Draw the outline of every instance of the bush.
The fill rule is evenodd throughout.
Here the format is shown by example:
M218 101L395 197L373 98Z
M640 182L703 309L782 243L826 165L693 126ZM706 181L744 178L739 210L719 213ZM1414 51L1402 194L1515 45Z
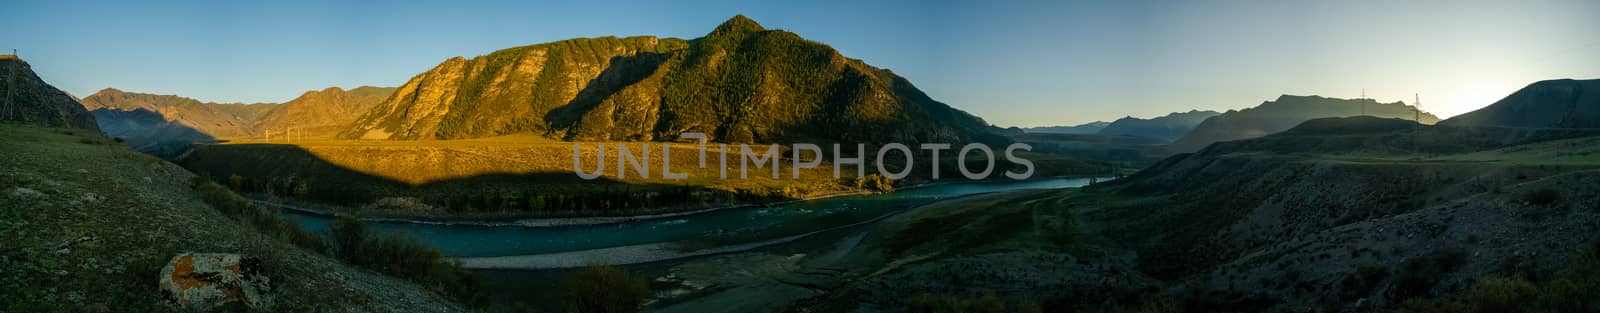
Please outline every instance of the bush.
M894 189L893 184L893 180L875 173L857 178L854 184L856 188L876 190L882 192L892 192Z
M1554 189L1548 188L1542 188L1523 194L1522 199L1531 204L1542 206L1548 206L1554 204L1560 200L1561 196L1560 192Z
M443 262L442 255L437 251L425 245L410 237L395 235L383 237L366 243L362 248L364 257L368 259L369 267L392 276L414 279L422 279L426 278L434 264Z
M1452 302L1438 302L1421 299L1412 299L1401 303L1395 312L1398 313L1460 313L1469 311L1466 305Z
M1472 311L1485 313L1498 312L1515 312L1524 310L1535 301L1539 291L1531 282L1521 279L1498 277L1487 277L1479 279L1469 291L1467 296L1468 306Z
M1031 302L1021 302L1009 304L1004 300L991 294L975 298L964 298L943 294L936 295L923 293L914 296L906 302L906 312L917 313L980 313L1025 312L1042 312L1041 306Z
M330 234L335 252L343 259L354 264L360 264L365 263L361 255L365 251L362 251L362 247L365 243L365 231L364 226L358 218L350 216L343 216L336 220L330 227Z
M1578 253L1569 261L1567 268L1556 274L1556 278L1540 287L1537 307L1549 312L1600 312L1600 298L1594 295L1600 295L1600 241L1597 241L1593 246Z
M581 313L597 313L640 312L644 299L652 293L646 281L634 277L625 271L606 265L592 265L577 270L568 275L560 284L567 293L567 302L571 311Z
M321 253L327 251L327 246L320 236L300 228L297 222L288 221L278 218L277 211L253 205L227 189L207 179L203 175L196 177L193 183L193 187L203 202L230 217L248 224L262 233L312 251Z

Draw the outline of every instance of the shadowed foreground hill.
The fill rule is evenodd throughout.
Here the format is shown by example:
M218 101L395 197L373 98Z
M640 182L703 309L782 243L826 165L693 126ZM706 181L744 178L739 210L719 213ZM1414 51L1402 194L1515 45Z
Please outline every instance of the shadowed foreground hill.
M1594 146L1600 132L1584 130L1425 126L1407 120L1354 117L1311 120L1291 130L1261 138L1217 143L1195 153L1178 155L1101 189L1134 201L1098 212L1115 241L1135 243L1140 272L1165 281L1188 281L1186 293L1212 296L1207 307L1249 311L1308 306L1349 308L1357 298L1377 307L1395 306L1411 298L1438 299L1461 292L1478 276L1559 271L1573 248L1598 239L1600 214L1592 204L1600 200L1600 155Z
M574 39L502 50L471 59L453 58L412 79L340 137L354 139L452 139L486 137L521 132L532 132L567 140L673 140L682 132L705 132L718 142L856 141L869 142L963 142L1004 139L989 135L990 126L981 119L933 100L896 74L843 56L830 47L782 30L769 30L743 16L735 16L705 36L693 40L647 37Z
M1446 125L1468 125L1543 128L1600 128L1600 80L1579 80L1563 79L1542 81L1527 86L1488 107L1454 117L1440 123Z
M1298 96L1284 95L1273 101L1264 102L1256 107L1235 111L1231 110L1215 117L1208 118L1172 145L1174 151L1194 151L1215 142L1254 138L1286 130L1308 120L1319 118L1367 115L1385 118L1413 119L1417 114L1412 107L1402 102L1380 103L1371 99L1341 99L1316 96ZM1437 122L1438 118L1426 112L1421 112L1419 123L1432 124Z
M1000 311L1191 312L1591 312L1600 307L1591 296L1600 290L1600 199L1600 130L1430 126L1399 119L1351 117L1310 120L1290 130L1260 138L1217 143L1200 151L1171 157L1130 177L1081 189L1022 191L973 196L932 205L887 219L861 236L843 240L834 250L790 257L768 254L776 270L752 266L749 274L727 275L714 271L717 260L675 268L673 280L733 282L707 296L678 301L685 312L750 303L814 312L933 311L951 307ZM759 261L763 255L753 253L727 257Z
M0 93L4 93L0 99L0 121L10 121L54 127L67 127L94 130L99 130L94 118L72 97L45 82L35 74L28 63L13 55L0 55L0 75L5 75L0 80Z
M191 185L194 175L173 164L128 150L91 131L0 124L6 138L0 142L0 238L0 311L19 312L73 311L78 312L157 312L178 310L165 305L157 285L158 274L169 259L182 252L235 253L259 257L272 284L271 295L277 300L273 310L291 312L315 311L430 312L461 311L457 306L428 291L406 281L343 265L328 257L277 239L225 214L207 204Z

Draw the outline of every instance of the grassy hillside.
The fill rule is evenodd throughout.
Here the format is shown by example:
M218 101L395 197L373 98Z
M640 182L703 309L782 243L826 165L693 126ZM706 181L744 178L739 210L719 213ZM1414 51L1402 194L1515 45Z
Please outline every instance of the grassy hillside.
M1188 282L1187 291L1216 297L1209 304L1249 311L1291 305L1322 307L1346 305L1360 297L1372 304L1394 306L1413 298L1447 302L1482 275L1506 275L1541 281L1560 269L1574 248L1600 238L1592 224L1600 215L1592 204L1599 202L1600 157L1579 146L1592 142L1595 132L1423 126L1405 121L1365 118L1315 120L1290 131L1258 139L1215 144L1197 153L1177 156L1099 190L1123 198L1140 199L1132 204L1108 208L1096 217L1117 231L1112 240L1133 244L1141 272L1163 280ZM1389 276L1360 278L1359 271L1382 272Z
M277 311L460 311L459 307L414 284L343 265L333 259L256 231L245 221L237 220L206 204L191 186L194 175L173 164L131 151L89 131L0 124L0 132L7 136L0 144L0 222L0 306L0 311L19 312L173 311L161 298L156 279L169 258L184 251L234 253L261 257L273 287Z
M833 244L800 252L747 253L675 267L668 279L703 291L665 299L667 312L716 311L720 307L787 307L789 311L832 312L895 310L1158 312L1247 312L1304 311L1502 312L1508 306L1531 312L1588 312L1600 307L1589 295L1600 288L1600 185L1600 157L1593 148L1600 132L1423 126L1408 121L1365 117L1316 120L1276 135L1214 145L1198 153L1176 156L1130 177L1077 190L1024 191L972 196L930 205L881 221L862 235L845 236ZM736 262L755 264L747 273L721 274L705 269Z

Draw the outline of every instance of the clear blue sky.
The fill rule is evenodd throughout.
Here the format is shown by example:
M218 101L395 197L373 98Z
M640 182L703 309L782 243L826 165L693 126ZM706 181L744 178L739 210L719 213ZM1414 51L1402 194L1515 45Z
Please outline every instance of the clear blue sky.
M0 15L0 48L16 48L48 82L82 97L107 86L132 91L182 95L213 102L282 102L307 91L331 86L396 85L452 56L477 56L497 49L574 37L645 35L690 38L701 36L726 18L742 13L770 28L782 28L831 45L847 55L901 74L937 99L1005 126L1072 124L1131 115L1145 117L1192 109L1234 109L1248 107L1287 93L1356 98L1365 87L1369 96L1384 101L1411 100L1413 93L1422 93L1424 109L1448 116L1476 109L1532 81L1556 78L1600 78L1600 1L1351 1L1036 2L840 1L710 1L672 4L667 1L476 2L435 1L395 4L329 1L219 1L163 2L33 1L7 4Z

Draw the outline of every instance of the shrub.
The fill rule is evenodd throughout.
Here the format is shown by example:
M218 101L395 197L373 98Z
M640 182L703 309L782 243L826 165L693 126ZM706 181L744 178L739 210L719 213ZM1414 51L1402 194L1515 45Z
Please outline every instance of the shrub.
M1451 302L1439 302L1422 299L1413 299L1402 302L1395 312L1398 313L1456 313L1467 312L1468 308L1462 304Z
M869 189L884 192L891 192L894 190L893 185L893 180L876 173L872 173L862 177L858 177L854 183L854 187L861 189Z
M1540 287L1537 307L1549 312L1600 312L1600 299L1594 295L1600 295L1600 240L1593 246L1578 253L1569 261L1567 268L1557 273L1556 278Z
M645 298L652 293L646 281L638 279L626 272L611 266L597 264L576 270L567 276L560 284L567 293L566 299L571 311L582 313L598 313L639 312Z
M327 251L327 246L320 236L300 228L297 222L283 220L278 217L277 211L253 205L227 189L209 180L202 174L196 177L193 183L196 193L200 196L201 200L217 210L232 218L246 223L262 233L312 251L321 253Z
M398 235L391 235L367 242L361 249L364 258L368 259L369 267L393 276L418 280L425 279L434 265L443 261L440 253L410 237Z
M365 231L364 226L358 218L350 216L343 216L336 220L330 227L330 234L335 252L342 258L352 263L357 264L364 263L361 257L362 250L361 248L365 243Z
M1449 273L1454 272L1459 269L1465 264L1469 255L1465 248L1459 247L1452 247L1441 250L1434 258L1435 264L1439 270L1445 273Z
M1488 277L1479 279L1469 291L1467 296L1468 306L1475 312L1515 312L1524 310L1535 301L1539 291L1534 285L1526 280L1500 277Z
M913 295L906 303L906 311L913 313L979 313L1024 312L1042 312L1041 308L1037 303L1029 302L1022 302L1010 303L994 295L990 294L975 298L965 298L944 294L924 294Z
M237 191L242 191L244 186L244 177L239 175L235 174L230 176L228 182L229 182L229 186L232 190Z
M1554 189L1548 188L1542 188L1523 194L1522 199L1531 204L1542 206L1548 206L1554 204L1560 200L1561 196L1560 192Z

